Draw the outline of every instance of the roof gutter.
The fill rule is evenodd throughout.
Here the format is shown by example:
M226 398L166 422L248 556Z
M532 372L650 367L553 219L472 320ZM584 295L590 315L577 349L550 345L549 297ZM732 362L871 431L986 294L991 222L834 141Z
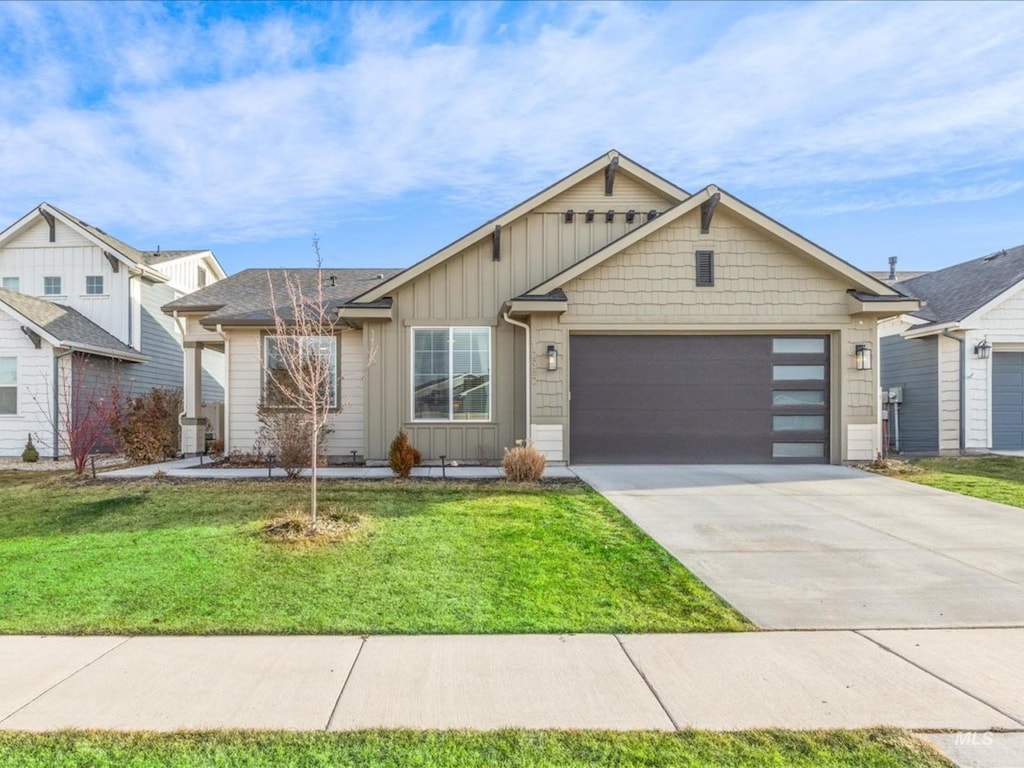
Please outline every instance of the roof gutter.
M943 328L941 335L957 342L959 346L959 388L958 433L959 453L963 453L965 449L965 415L966 393L966 339L953 335L948 328Z

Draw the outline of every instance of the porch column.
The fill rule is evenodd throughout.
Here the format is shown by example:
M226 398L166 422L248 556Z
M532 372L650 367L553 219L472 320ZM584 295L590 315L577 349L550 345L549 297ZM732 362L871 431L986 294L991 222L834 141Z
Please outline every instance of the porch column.
M181 429L181 451L184 456L195 456L205 452L205 420L201 414L202 392L202 354L203 344L198 342L184 342L184 373L183 390L184 412L179 418Z

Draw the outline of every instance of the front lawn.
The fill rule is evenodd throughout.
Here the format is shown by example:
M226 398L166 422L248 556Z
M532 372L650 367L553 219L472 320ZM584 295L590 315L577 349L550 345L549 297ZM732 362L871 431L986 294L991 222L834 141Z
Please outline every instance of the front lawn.
M920 459L911 466L917 471L899 475L904 479L945 490L1024 508L1024 457L981 456L975 457L941 458Z
M42 735L0 733L0 766L90 768L196 768L215 765L242 768L331 767L392 768L461 768L465 766L505 768L573 768L642 766L646 768L759 768L766 766L793 768L950 768L951 764L905 732L890 730L832 732L648 733L500 731L487 733L384 731L345 733L243 733L239 732L156 734L62 733Z
M749 624L597 494L580 485L518 487L505 484L371 483L326 482L321 485L321 508L365 516L365 529L346 542L317 546L269 542L257 535L262 522L305 504L308 482L191 482L79 483L62 476L0 472L0 633L98 633L223 634L240 633L509 633L656 632L746 630Z

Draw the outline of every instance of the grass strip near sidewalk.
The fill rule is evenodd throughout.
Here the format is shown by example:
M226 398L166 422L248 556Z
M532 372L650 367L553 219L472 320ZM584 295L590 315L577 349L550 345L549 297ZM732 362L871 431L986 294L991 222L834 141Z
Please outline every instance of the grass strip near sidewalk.
M216 765L237 768L338 768L350 766L364 768L444 768L483 767L578 768L626 767L761 768L948 768L951 764L906 732L892 730L812 732L759 731L732 733L685 732L679 733L641 733L527 731L511 730L481 733L455 732L372 731L348 733L258 733L236 732L132 734L68 732L39 735L0 732L0 766L24 768L205 768Z
M929 486L966 495L1024 508L1024 457L985 456L981 457L936 458L918 460L911 465L912 471L897 475L903 479Z
M0 472L0 633L61 634L430 634L730 631L751 629L747 622L605 500L582 484L527 486L499 483L383 482L322 482L321 510L358 517L361 526L348 540L322 545L268 541L259 534L267 520L304 507L309 489L306 482L224 482L192 481L82 482L34 473Z

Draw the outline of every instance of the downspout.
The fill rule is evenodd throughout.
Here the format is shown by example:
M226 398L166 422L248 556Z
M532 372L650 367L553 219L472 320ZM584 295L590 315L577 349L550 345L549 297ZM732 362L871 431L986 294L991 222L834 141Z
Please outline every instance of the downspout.
M529 324L514 320L510 316L507 310L502 315L504 320L511 325L523 328L525 332L525 386L526 433L525 437L528 444L532 441L531 426L532 415L531 408L531 330Z
M59 362L63 357L73 354L74 350L68 349L67 351L53 356L53 440L52 457L55 462L59 460L60 412L59 393L60 389Z
M942 335L957 342L959 346L959 431L958 435L959 447L959 453L963 454L965 450L965 415L966 393L966 340L958 337L951 334L948 328L942 329Z

